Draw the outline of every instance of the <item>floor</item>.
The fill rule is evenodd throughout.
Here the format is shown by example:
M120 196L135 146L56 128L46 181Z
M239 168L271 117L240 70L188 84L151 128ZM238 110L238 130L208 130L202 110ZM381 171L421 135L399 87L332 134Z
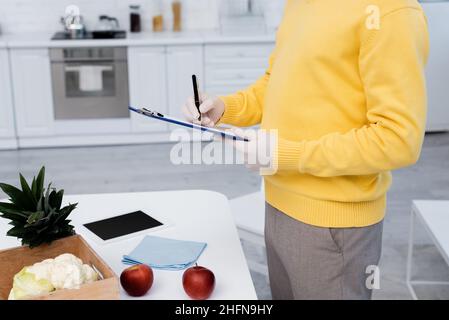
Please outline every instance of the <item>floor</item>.
M220 192L232 198L259 190L260 178L240 166L202 166L198 165L180 166L172 165L169 160L170 144L155 144L153 145L77 148L39 149L0 152L0 182L18 184L18 172L22 172L28 179L43 165L47 166L47 177L58 187L64 187L67 194L127 192L180 189L206 189ZM385 223L383 254L381 264L381 289L374 293L374 299L410 299L411 297L405 285L405 266L408 238L410 208L412 199L449 199L449 133L427 135L421 160L416 166L394 172L395 181L389 196L388 214ZM415 276L426 279L449 280L449 269L434 247L427 238L424 231L418 228L416 259L417 268ZM416 288L419 297L425 299L449 299L449 287L421 287ZM251 272L259 298L267 299L271 298L267 276L261 273ZM253 259L263 263L265 259L263 248L244 241L243 245L247 259ZM0 191L0 199L5 196Z

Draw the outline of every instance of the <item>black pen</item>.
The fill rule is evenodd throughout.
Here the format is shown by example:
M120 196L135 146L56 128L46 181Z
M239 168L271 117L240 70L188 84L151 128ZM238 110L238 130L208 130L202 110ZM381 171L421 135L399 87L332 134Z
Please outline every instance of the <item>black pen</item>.
M198 84L196 75L192 75L192 79L193 85L194 95L195 105L197 108L199 115L199 116L198 120L201 121L201 116L200 107L201 103L198 90Z

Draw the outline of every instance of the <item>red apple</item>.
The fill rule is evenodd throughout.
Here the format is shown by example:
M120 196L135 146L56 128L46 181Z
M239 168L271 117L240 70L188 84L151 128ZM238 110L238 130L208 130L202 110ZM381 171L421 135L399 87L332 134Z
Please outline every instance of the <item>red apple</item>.
M188 269L184 272L183 277L183 286L185 291L192 299L199 300L205 300L209 298L213 291L215 286L215 277L212 271L204 267L199 266L195 266Z
M123 271L120 277L120 281L122 286L127 293L131 296L138 297L145 295L149 290L152 286L154 277L152 269L146 265L140 264L128 268Z

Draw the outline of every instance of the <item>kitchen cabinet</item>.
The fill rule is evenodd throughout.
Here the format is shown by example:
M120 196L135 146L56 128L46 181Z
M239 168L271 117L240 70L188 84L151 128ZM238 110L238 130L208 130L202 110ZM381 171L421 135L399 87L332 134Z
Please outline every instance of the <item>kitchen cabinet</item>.
M186 99L193 94L192 83L192 75L196 73L200 80L203 78L203 51L202 46L181 46L139 47L131 47L128 52L130 95L130 102L132 106L141 107L152 109L164 114L168 114L174 117L182 118L181 108ZM167 131L170 127L163 123L156 121L152 121L137 114L131 114L133 132L154 132Z
M270 54L274 47L273 43L257 43L253 44L213 44L205 46L205 62L206 92L215 95L221 95L230 94L241 89L243 89L250 85L265 73L267 68Z
M67 120L55 119L50 54L49 48L55 48L54 42L45 42L14 43L7 46L0 56L0 82L8 82L9 88L3 84L0 88L0 107L1 115L10 113L7 119L0 117L0 140L7 136L18 141L18 146L23 148L123 144L166 142L170 140L170 131L179 127L153 120L131 112L129 118L115 119L85 119ZM207 41L199 38L185 39L174 39L169 41L154 39L146 41L129 39L124 42L114 42L121 46L127 47L129 91L129 105L136 107L145 107L183 119L181 108L188 97L193 95L191 75L196 74L199 80L199 89L210 94L227 94L245 87L253 82L265 72L269 55L274 45L272 38L263 38L252 43L243 42L240 38L235 42L228 40L222 42L221 38L213 36ZM107 46L101 40L85 42L87 47ZM60 46L75 47L81 45L72 42ZM5 99L5 92L9 92L9 102L4 103ZM4 80L11 74L11 81ZM3 72L4 68L9 68L10 72Z
M14 118L13 113L13 108L11 90L10 70L8 53L7 49L0 49L0 149L7 149L16 148L17 146L15 134Z
M12 49L10 53L13 84L13 99L15 108L16 122L17 130L19 137L32 137L47 136L53 133L54 116L53 115L53 104L51 80L50 63L48 49Z
M167 64L168 86L168 112L171 116L182 119L183 117L181 109L187 98L193 95L192 79L192 75L196 74L198 78L198 84L200 92L204 90L203 59L203 46L171 46L167 48Z
M430 2L428 3L422 3L422 5L427 17L430 40L430 54L426 70L428 94L428 104L429 108L428 115L428 131L445 131L449 130L449 41L449 21L447 17L449 16L449 2Z
M129 80L130 104L137 108L143 108L154 109L162 113L167 113L167 84L166 59L165 47L130 47L128 50L128 60ZM167 125L157 121L153 121L137 114L131 114L131 124L133 132L155 132L167 130Z

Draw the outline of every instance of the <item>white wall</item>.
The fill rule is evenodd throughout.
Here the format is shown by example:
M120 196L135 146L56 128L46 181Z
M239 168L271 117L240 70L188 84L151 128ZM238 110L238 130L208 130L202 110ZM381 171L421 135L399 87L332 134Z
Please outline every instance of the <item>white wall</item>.
M151 31L152 26L151 19L154 9L154 4L157 0L0 0L0 26L4 34L19 34L29 32L47 32L51 33L61 29L62 27L59 23L59 19L64 13L66 6L73 4L79 6L84 17L87 25L90 29L94 28L99 15L104 14L110 15L119 18L121 24L124 29L128 29L129 21L129 4L141 4L143 31ZM218 22L219 0L182 0L184 13L184 28L188 30L191 29L213 29L218 27ZM165 16L168 24L170 25L170 0L162 0L165 8Z

